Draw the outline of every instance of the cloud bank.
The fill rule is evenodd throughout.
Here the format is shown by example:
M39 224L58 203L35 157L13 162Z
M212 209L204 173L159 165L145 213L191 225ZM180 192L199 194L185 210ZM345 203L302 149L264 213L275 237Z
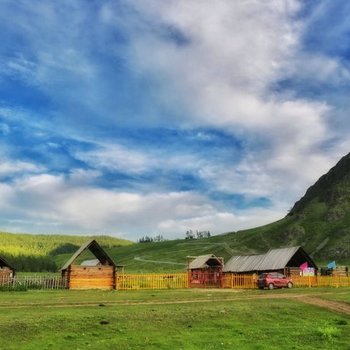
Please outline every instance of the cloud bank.
M4 229L29 232L110 233L133 239L148 234L161 234L168 238L181 237L187 229L209 230L218 233L252 227L281 218L306 189L349 150L347 135L349 124L347 116L350 73L347 57L349 48L345 39L350 26L347 20L350 7L339 1L323 1L313 4L295 0L275 1L203 1L181 0L164 2L159 0L135 1L121 0L87 4L83 1L54 3L36 2L29 10L24 1L3 1L0 13L1 64L0 73L0 137L1 153L0 176L1 208L0 223Z

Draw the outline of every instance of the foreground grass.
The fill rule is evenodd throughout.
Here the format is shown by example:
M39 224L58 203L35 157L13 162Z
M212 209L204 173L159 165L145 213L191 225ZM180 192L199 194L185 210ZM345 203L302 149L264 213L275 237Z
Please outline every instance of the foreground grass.
M350 317L298 302L294 296L310 295L325 296L336 299L349 292L349 289L307 289L288 291L261 291L181 290L132 292L68 291L44 291L0 293L0 349L185 349L322 349L350 349ZM265 299L266 295L274 298Z

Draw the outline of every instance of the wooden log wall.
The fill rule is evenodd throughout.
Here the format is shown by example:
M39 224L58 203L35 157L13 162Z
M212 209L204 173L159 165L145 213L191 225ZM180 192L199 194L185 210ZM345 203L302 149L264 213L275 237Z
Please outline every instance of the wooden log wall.
M115 284L114 267L112 266L85 267L81 266L76 266L72 265L70 268L69 279L69 289L113 289Z
M12 269L5 267L1 268L0 269L0 277L4 278L5 277L13 277L14 275L14 273Z

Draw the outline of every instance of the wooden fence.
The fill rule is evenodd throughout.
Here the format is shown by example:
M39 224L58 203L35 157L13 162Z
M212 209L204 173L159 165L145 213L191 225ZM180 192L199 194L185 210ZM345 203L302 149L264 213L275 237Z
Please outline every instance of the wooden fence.
M350 277L344 276L303 276L305 277L299 276L297 276L292 278L292 280L294 287L349 287L350 285Z
M66 279L64 279L60 276L41 276L36 275L32 276L15 276L14 278L5 276L0 277L0 288L5 289L7 288L12 289L64 289L67 287L66 283Z
M350 277L342 276L293 276L292 279L293 287L350 287ZM245 275L225 274L222 278L221 288L242 289L250 289L257 288L257 275Z
M125 274L117 275L116 284L116 290L129 290L152 289L181 289L188 288L188 277L187 273L176 273L172 274Z
M174 273L172 274L118 274L116 277L116 290L122 290L162 289L184 289L190 287L187 273ZM66 280L60 276L44 276L36 275L34 276L17 276L13 278L6 276L0 276L0 289L63 289L67 288ZM300 287L350 287L350 277L342 276L292 276L293 288ZM224 274L221 280L221 288L234 289L253 289L257 288L256 279L257 275L246 275Z
M221 286L222 288L241 289L248 289L257 288L256 281L256 277L251 275L230 274L226 274L222 276L221 282Z

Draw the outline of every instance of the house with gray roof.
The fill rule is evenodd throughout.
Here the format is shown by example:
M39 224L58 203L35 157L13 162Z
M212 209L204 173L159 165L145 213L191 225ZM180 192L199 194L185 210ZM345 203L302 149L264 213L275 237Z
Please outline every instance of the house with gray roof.
M275 271L279 271L287 275L294 273L298 273L299 275L301 265L307 263L307 267L317 270L317 265L301 246L295 246L286 248L270 249L266 254L233 256L228 260L223 269L223 273L248 274L266 272Z

